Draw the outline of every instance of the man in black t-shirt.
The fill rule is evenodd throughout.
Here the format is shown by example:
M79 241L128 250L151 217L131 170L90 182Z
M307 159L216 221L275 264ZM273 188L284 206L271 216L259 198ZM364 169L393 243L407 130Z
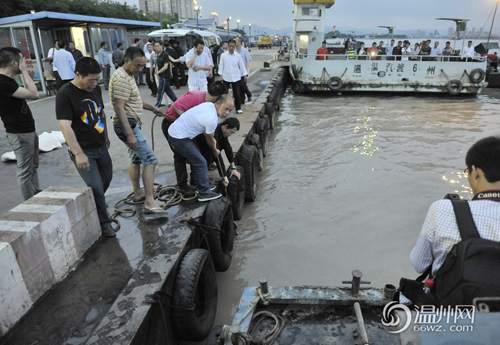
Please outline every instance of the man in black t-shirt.
M17 175L18 179L24 199L27 200L40 191L37 169L39 164L38 155L39 149L38 140L38 136L35 130L35 123L30 109L25 99L37 99L40 97L36 86L27 71L27 65L20 49L12 47L5 47L0 50L0 117L4 124L6 130L9 143L14 151L17 163ZM20 74L22 74L25 83L25 87L20 87L14 78Z
M69 154L79 173L88 187L92 188L96 204L100 224L103 235L109 237L116 236L111 224L112 222L108 214L104 195L111 182L113 173L111 159L108 152L109 144L101 90L98 86L101 70L99 63L94 58L84 57L77 62L75 68L75 78L60 89L56 97L56 115L61 129L69 147Z
M164 50L162 42L154 42L154 49L157 56L157 70L156 75L159 80L157 96L157 102L155 106L157 108L161 107L162 103L163 94L166 93L173 103L177 100L177 97L173 91L170 85L169 80L172 76L170 66L171 68L171 63L170 58L168 52Z

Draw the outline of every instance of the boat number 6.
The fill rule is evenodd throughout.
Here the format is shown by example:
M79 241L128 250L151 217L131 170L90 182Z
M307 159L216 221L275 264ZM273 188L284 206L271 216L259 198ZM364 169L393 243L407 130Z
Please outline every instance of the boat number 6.
M417 72L418 68L417 69L417 64L414 64L413 68L413 72Z

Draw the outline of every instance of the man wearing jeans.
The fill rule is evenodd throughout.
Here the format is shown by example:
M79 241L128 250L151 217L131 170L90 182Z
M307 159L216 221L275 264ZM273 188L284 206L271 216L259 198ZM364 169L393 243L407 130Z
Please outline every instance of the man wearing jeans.
M75 72L75 79L61 88L56 97L56 115L62 132L69 147L69 155L87 186L92 189L96 204L101 229L103 236L110 237L116 236L111 224L112 222L109 216L105 199L105 193L111 182L113 173L112 161L108 152L109 143L103 102L100 88L96 87L99 81L101 70L99 63L91 57L83 57L76 63Z
M38 138L35 128L35 123L30 109L26 102L26 99L37 99L40 97L36 86L28 73L25 58L23 58L21 50L11 47L0 48L0 117L4 124L6 130L9 143L14 151L17 162L17 175L18 179L24 199L27 200L40 191L37 169L38 169ZM25 87L20 87L14 78L21 73L24 79Z
M211 192L209 183L207 163L194 141L195 137L204 133L208 145L217 157L220 153L216 146L216 142L214 135L218 122L218 117L223 118L229 115L234 106L234 101L229 95L225 94L217 99L215 103L207 102L201 104L184 112L168 129L168 141L174 153L175 166L178 185L181 185L187 179L186 162L190 164L198 195L198 200L202 202L216 199L221 197L220 193ZM183 167L182 171L177 168Z
M142 49L138 47L129 47L125 54L124 65L116 70L111 77L110 86L110 96L114 109L113 121L115 133L126 144L131 162L129 168L129 172L134 194L134 201L144 201L144 205L143 209L144 213L159 214L167 213L156 202L154 196L153 189L157 159L146 140L141 130L141 120L143 108L153 112L157 115L163 115L161 111L153 106L142 101L137 85L135 82L135 76L142 72L146 64L146 60L145 55ZM140 187L140 165L143 164L142 178L144 187L144 193Z

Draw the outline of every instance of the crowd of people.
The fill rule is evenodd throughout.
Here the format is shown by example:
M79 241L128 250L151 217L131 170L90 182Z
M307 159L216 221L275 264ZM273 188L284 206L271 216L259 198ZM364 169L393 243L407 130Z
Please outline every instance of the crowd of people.
M84 181L93 191L103 236L116 236L107 209L105 193L113 178L113 163L108 151L109 141L103 96L99 83L101 79L109 95L112 106L112 127L116 135L126 146L130 160L129 172L134 202L144 202L143 213L162 214L167 212L155 201L153 187L158 159L148 143L141 129L144 109L163 118L162 129L173 154L178 186L187 197L196 197L202 202L222 197L208 181L208 164L219 160L220 151L224 150L230 165L225 182L233 175L240 177L234 163L234 154L227 138L239 130L239 120L232 116L219 125L219 119L227 117L235 107L237 115L242 113L241 107L245 94L250 101L252 96L246 84L251 57L240 41L231 40L220 47L213 38L211 47L206 47L202 39L196 39L194 46L183 55L177 41L161 42L151 39L141 48L138 41L126 50L120 42L109 59L106 42L102 42L97 59L83 56L71 43L67 51L65 42L57 41L49 52L49 60L57 77L58 89L56 96L56 117L67 144L70 158ZM23 196L26 200L41 191L38 179L38 138L33 117L26 100L40 98L35 84L28 74L26 63L19 49L10 47L0 49L0 98L6 106L0 113L17 160L17 173ZM143 82L144 77L156 101L152 105L142 99L139 89ZM183 82L184 63L188 69L186 84L190 90L180 97L176 96L171 85L179 89ZM164 92L172 100L166 111L160 109ZM25 81L24 87L17 84L15 78L21 73ZM186 164L191 165L191 178L188 180ZM227 93L230 86L233 90L234 99ZM111 64L116 68L110 76Z
M412 46L408 40L399 40L397 43L393 38L388 46L384 46L384 41L377 42L373 42L369 48L366 48L364 42L358 42L353 38L347 38L344 43L346 59L351 60L379 60L383 59L388 60L397 60L406 61L410 60L433 61L450 61L452 56L461 61L469 61L486 59L492 64L495 69L498 63L498 58L497 54L489 54L485 55L477 54L473 46L473 41L468 41L467 46L461 51L455 51L451 45L451 41L446 41L444 49L439 46L439 41L432 42L430 39L416 43ZM326 46L326 41L322 41L322 45L317 51L316 56L316 60L327 60L330 52Z

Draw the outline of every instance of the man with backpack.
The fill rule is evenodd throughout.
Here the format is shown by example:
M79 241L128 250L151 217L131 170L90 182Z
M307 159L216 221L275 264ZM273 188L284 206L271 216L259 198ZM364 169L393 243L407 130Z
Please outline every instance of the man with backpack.
M467 167L464 172L467 177L474 196L471 201L440 200L433 203L429 210L416 245L410 254L410 260L417 273L429 273L434 282L430 290L436 304L450 305L471 304L474 297L500 296L500 270L500 235L500 137L492 136L476 142L467 153L465 161ZM415 302L404 290L402 283L403 294Z

